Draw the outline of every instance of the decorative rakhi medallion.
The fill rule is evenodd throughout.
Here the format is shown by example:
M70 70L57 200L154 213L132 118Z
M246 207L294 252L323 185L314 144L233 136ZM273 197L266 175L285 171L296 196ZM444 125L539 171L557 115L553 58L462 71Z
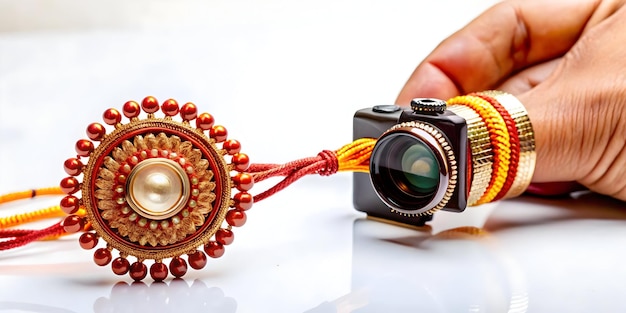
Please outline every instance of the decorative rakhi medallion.
M61 207L68 215L61 224L67 232L87 231L79 237L80 246L85 249L95 249L94 262L101 266L111 265L113 272L119 275L129 274L132 279L139 281L149 274L156 282L165 279L169 273L176 277L183 277L189 267L200 269L206 265L207 256L215 258L223 255L225 245L231 244L234 238L232 227L242 226L246 220L246 211L252 207L253 198L249 191L253 185L253 177L246 171L250 163L247 155L240 152L241 145L237 140L227 139L227 129L214 123L214 118L208 113L197 114L197 107L192 102L180 106L171 98L160 105L154 97L146 97L141 104L131 101L124 104L122 113L130 121L122 124L122 115L117 109L107 109L102 116L106 125L94 122L87 127L87 139L78 140L75 147L77 156L66 160L64 164L68 176L61 181L61 188L68 195L61 200ZM100 239L106 242L106 246L99 246ZM165 117L154 116L160 110ZM114 258L115 250L120 254ZM153 260L148 268L148 260Z

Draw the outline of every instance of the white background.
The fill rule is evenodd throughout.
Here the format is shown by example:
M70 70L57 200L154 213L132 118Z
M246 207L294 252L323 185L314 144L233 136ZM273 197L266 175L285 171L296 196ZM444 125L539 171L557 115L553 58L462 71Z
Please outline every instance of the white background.
M255 1L69 1L0 0L0 193L57 184L65 175L61 163L74 154L74 144L90 122L100 121L103 110L148 96L195 102L201 111L208 111L238 139L253 162L282 162L314 155L324 149L336 149L351 140L352 114L359 108L391 103L414 68L438 43L490 6L494 1L366 1L348 0L295 1L277 0ZM419 232L369 221L352 208L350 174L343 173L330 177L307 177L251 209L246 226L235 230L236 239L221 259L211 260L203 271L190 271L183 281L127 285L130 281L92 263L91 252L80 249L75 237L40 243L0 253L0 311L75 312L131 312L188 311L208 312L623 312L626 306L622 298L626 291L625 242L626 218L622 203L591 194L562 200L525 198L469 209L465 214L437 214L431 232ZM0 206L0 217L57 203L56 198ZM444 231L457 226L481 226L479 235ZM260 192L266 184L252 189Z

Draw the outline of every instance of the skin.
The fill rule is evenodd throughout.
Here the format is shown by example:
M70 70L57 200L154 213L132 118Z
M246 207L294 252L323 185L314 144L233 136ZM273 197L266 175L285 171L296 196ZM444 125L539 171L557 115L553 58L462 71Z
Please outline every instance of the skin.
M515 94L526 107L535 131L537 162L533 178L533 183L560 182L576 182L594 191L626 201L626 40L626 1L558 0L554 1L532 0L512 0L498 3L444 41L415 69L397 98L397 104L408 104L414 97L434 97L444 99L477 91L497 89Z

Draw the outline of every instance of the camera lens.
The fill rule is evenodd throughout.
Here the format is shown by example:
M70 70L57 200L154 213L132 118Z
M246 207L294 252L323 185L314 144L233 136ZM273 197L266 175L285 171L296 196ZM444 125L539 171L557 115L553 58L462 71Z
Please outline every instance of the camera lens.
M433 152L422 140L406 133L398 133L379 139L370 164L374 168L371 172L381 184L386 194L391 194L396 193L402 196L423 200L430 197L436 191L440 176L439 171L439 165Z
M377 140L370 159L370 177L374 188L380 199L393 209L401 213L412 215L422 214L434 209L440 209L448 200L444 198L450 188L449 163L450 157L445 147L449 150L446 139L434 127L421 123L410 122L397 125L386 132Z
M429 148L427 148L423 142L419 142L410 146L403 153L400 161L402 174L404 175L406 186L417 193L429 194L436 190L439 178L439 168L435 156Z

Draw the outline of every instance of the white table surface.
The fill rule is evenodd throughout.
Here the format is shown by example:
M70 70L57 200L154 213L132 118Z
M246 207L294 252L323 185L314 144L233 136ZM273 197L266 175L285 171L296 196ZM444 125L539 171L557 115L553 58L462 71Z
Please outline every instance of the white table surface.
M351 140L352 112L364 107L392 103L409 74L431 49L490 5L492 1L283 1L67 1L1 0L0 7L0 193L57 184L64 175L61 163L73 154L74 141L84 136L85 125L100 120L103 110L149 95L193 102L228 128L230 137L240 140L253 162L282 162L314 155L324 149L336 149ZM483 312L626 312L626 265L626 213L623 203L589 193L566 199L542 199L526 197L468 209L464 214L437 213L430 232L422 232L370 221L351 207L351 174L343 173L330 177L307 177L252 208L245 226L235 230L236 239L222 258L211 260L203 271L190 270L183 280L135 284L93 264L90 251L81 250L74 235L55 242L40 242L0 253L0 312ZM0 205L0 216L54 204L58 197ZM460 226L475 227L479 235L449 230ZM258 192L269 185L259 184L252 190Z

